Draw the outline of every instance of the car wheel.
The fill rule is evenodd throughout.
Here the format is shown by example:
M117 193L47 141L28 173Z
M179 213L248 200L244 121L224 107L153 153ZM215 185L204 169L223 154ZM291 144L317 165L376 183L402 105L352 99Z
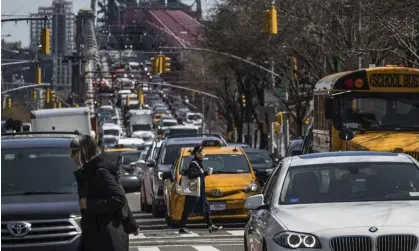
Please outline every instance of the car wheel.
M152 215L157 218L160 218L164 216L165 212L158 210L158 208L154 200L152 202Z

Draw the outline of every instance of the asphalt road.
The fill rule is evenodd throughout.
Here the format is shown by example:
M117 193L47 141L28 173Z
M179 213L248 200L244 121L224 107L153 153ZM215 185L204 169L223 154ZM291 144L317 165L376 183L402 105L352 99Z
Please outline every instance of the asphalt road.
M165 222L164 218L155 218L149 213L141 212L140 193L135 194L127 194L128 201L131 209L136 219L140 226L141 231L138 236L130 236L130 251L243 251L243 231L244 223L223 223L223 230L217 232L211 233L207 230L205 224L189 224L188 227L193 233L186 235L178 235L178 229L169 228Z

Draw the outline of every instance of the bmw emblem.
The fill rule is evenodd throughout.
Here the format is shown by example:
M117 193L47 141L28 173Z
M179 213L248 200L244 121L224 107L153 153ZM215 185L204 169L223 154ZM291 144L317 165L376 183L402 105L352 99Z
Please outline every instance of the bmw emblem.
M378 231L378 228L374 227L370 227L369 230L371 233L374 233Z

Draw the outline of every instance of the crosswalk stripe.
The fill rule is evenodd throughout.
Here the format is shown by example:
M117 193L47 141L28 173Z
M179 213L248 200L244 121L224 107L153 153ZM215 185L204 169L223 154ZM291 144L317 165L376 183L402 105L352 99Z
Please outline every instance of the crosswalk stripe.
M159 251L161 250L157 247L137 247L138 251Z
M220 251L220 250L212 246L191 246L198 251Z
M137 234L139 235L129 235L129 239L131 240L132 239L141 239L148 238L142 233Z
M185 234L180 234L177 232L174 233L182 237L199 237L199 234L195 233L191 232L193 233Z
M228 233L234 236L243 236L244 234L244 230L234 230L232 231L225 231Z

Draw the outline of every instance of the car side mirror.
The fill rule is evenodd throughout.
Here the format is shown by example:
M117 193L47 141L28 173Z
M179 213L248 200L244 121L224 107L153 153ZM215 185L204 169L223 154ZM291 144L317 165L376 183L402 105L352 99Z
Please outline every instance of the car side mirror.
M266 170L255 170L255 174L258 178L259 177L267 176L267 174Z
M259 194L251 196L246 199L244 207L249 210L257 210L264 205L264 195L262 194Z
M146 166L149 167L155 167L156 166L156 162L153 160L150 160L146 161Z

